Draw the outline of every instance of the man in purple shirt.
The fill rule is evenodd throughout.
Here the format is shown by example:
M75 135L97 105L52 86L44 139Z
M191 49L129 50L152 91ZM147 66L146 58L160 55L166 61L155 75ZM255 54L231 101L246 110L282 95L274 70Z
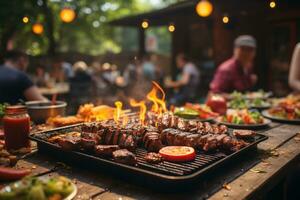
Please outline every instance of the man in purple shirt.
M210 84L210 88L211 92L216 93L229 93L235 91L233 90L240 91L245 91L251 89L257 81L257 76L252 72L253 68L253 64L256 52L256 40L252 36L248 35L242 35L235 39L234 44L234 50L233 57L221 64L218 68L211 83Z

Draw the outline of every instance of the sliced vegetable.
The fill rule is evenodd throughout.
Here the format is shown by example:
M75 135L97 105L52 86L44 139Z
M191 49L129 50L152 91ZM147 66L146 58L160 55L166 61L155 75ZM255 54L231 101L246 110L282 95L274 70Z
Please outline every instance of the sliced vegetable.
M182 107L180 108L175 108L175 110L174 114L180 117L187 119L194 119L198 117L199 115L200 114L196 111L192 109Z
M0 167L0 180L2 181L6 181L17 180L23 178L25 176L30 174L30 170L26 169L17 169L5 167Z
M195 159L196 155L194 148L186 146L168 146L161 149L160 149L159 153L166 161L177 162L184 162L191 161Z

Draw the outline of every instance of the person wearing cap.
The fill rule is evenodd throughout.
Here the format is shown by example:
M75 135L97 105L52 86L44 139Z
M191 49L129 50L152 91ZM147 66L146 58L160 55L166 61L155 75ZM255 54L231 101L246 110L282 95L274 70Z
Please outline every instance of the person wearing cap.
M252 72L254 60L256 52L256 41L253 36L247 35L241 35L235 39L234 43L234 47L233 56L229 59L224 62L218 67L216 72L210 85L210 91L213 93L230 93L236 90L242 92L251 89L255 84L257 80L257 76Z

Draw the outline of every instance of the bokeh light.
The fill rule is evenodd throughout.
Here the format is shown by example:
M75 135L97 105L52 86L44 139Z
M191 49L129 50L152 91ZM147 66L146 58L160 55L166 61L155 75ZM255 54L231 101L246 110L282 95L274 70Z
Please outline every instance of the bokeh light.
M60 13L60 17L63 22L68 23L72 22L75 18L76 15L74 10L70 8L65 8L61 10Z
M149 27L149 23L148 22L144 20L141 25L143 29L145 29Z
M26 16L25 15L22 19L23 23L28 23L29 22L29 18Z
M270 8L275 8L276 6L276 2L275 1L271 1L269 4Z
M34 25L33 23L32 29L33 33L34 33L38 35L42 34L44 30L44 28L42 24L40 23L35 23Z
M223 16L222 20L224 24L230 23L229 22L229 17L227 16Z
M175 26L172 24L171 23L168 27L169 32L174 32L175 30Z
M208 17L210 14L211 16L211 14L213 10L213 5L207 0L200 0L200 1L196 6L196 11L199 16L204 17Z

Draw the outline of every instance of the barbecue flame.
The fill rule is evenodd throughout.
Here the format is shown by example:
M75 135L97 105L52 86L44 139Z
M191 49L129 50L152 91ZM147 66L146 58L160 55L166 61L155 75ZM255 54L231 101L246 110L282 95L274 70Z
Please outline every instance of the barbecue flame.
M141 123L144 125L145 121L145 118L147 109L145 103L145 101L143 101L137 102L136 100L132 99L130 99L130 105L133 107L139 107L140 109L139 118Z
M153 87L151 91L147 94L147 99L151 101L153 104L151 110L152 111L155 113L160 114L167 111L165 100L165 93L161 87L160 88L159 84L154 81L152 81ZM161 94L161 98L158 97L158 90Z
M116 101L115 104L116 108L114 112L114 121L118 124L121 114L122 110L122 106L123 106L122 102L118 101Z

